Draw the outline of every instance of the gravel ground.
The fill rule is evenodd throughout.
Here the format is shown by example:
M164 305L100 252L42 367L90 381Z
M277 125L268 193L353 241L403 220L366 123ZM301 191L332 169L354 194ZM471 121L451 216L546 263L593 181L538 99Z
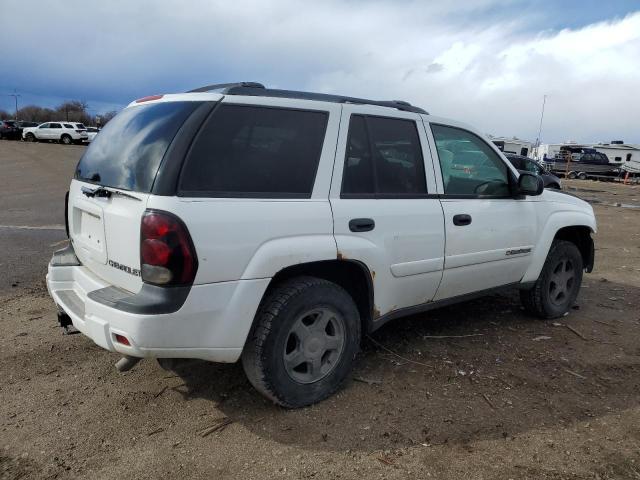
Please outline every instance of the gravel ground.
M102 479L209 478L286 478L591 479L640 479L640 209L617 205L640 205L640 187L585 181L566 181L567 191L593 202L599 222L595 271L586 277L576 308L558 322L541 322L522 313L516 291L504 293L393 322L365 340L354 374L337 395L313 407L287 412L258 396L245 379L241 367L194 361L183 364L176 372L165 372L154 361L144 361L127 374L118 374L112 365L119 357L97 347L83 335L63 336L56 325L55 310L42 281L50 253L64 240L62 202L71 173L84 148L67 146L0 141L0 167L3 173L0 195L0 248L7 253L0 264L6 274L0 279L0 377L0 478L98 478Z

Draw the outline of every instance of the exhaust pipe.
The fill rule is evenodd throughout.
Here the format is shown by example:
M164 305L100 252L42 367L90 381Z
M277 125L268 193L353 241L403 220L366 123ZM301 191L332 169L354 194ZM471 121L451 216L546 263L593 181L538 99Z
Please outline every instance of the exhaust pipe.
M134 367L142 358L125 355L115 364L116 369L121 373L128 371Z

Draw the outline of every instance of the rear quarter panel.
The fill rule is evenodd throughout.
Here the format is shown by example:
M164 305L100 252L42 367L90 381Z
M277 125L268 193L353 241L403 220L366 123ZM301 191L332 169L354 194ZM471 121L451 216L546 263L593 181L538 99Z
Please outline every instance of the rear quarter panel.
M176 197L151 196L146 207L173 212L183 220L190 232L198 257L199 265L195 283L202 284L241 279L270 278L284 267L306 262L336 258L337 251L333 233L333 224L329 200L267 200L245 199L180 199Z

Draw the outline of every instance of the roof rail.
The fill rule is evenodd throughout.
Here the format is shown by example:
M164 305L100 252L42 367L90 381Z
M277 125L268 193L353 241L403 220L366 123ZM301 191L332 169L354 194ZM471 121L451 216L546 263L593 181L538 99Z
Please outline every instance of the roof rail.
M374 105L393 108L403 111L408 111L416 113L429 114L425 110L419 107L413 106L407 102L394 100L392 101L381 101L345 96L312 92L259 88L254 88L250 86L239 85L228 88L225 93L229 95L238 95L257 96L287 98L313 100L337 103L345 103Z
M363 104L394 108L398 110L424 114L428 114L428 112L421 108L413 105L405 101L398 100L384 101L372 100L354 97L320 93L288 90L272 89L265 88L265 86L256 82L235 82L237 83L214 84L192 90L186 93L199 92L205 92L213 90L221 90L224 95L238 95L285 98L313 100L337 103Z
M265 89L264 85L257 82L233 82L231 83L214 84L201 87L187 91L186 93L197 93L223 89L225 90L229 89L233 87L247 87L254 88Z

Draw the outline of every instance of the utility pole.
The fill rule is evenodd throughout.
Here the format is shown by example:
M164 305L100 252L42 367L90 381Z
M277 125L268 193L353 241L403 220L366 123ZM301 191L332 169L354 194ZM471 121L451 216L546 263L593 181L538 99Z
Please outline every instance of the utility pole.
M7 95L10 96L14 97L15 101L15 120L18 120L18 97L22 96L21 95L16 93L16 91L14 88L14 93L12 94Z
M543 98L542 108L538 134L536 141L536 154L539 159L539 149L541 142L540 143L541 136L541 132L543 121L545 107L546 101L546 95L544 95Z

